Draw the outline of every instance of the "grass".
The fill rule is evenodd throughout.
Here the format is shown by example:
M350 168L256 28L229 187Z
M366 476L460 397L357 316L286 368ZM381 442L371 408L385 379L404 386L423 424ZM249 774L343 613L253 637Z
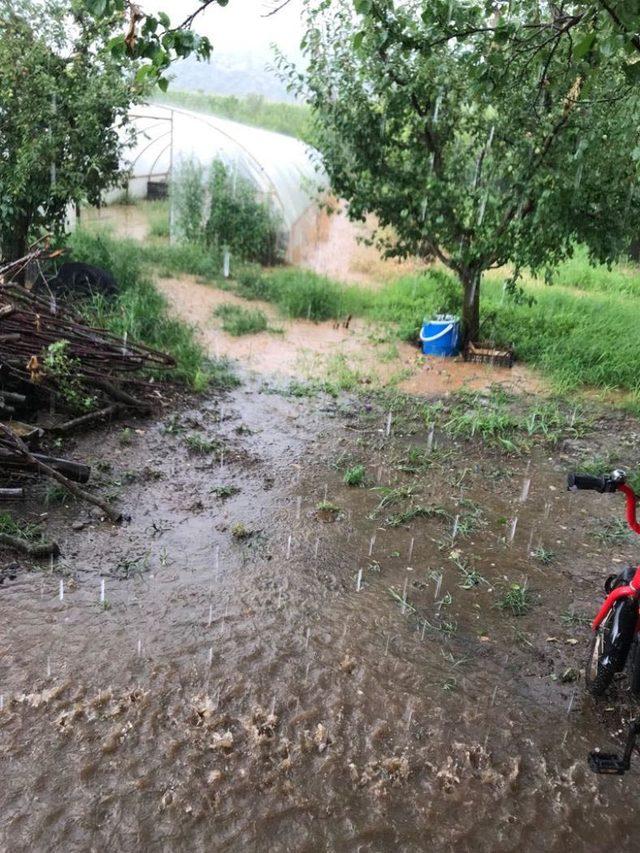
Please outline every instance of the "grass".
M354 487L364 486L366 473L364 465L359 464L347 469L344 474L343 480L346 485Z
M195 111L209 113L236 121L298 138L313 143L311 116L310 108L305 105L290 103L275 102L267 100L261 95L251 94L240 97L233 95L223 95L211 93L183 91L172 87L167 93L156 92L153 99L159 102L172 105Z
M529 612L532 606L531 595L526 586L516 583L511 583L501 596L498 602L498 607L502 610L514 616L522 616Z
M19 538L32 543L42 540L42 530L38 525L26 522L18 521L14 520L7 512L0 514L0 533Z
M320 512L336 514L340 512L340 507L333 502L329 500L321 500L316 506L316 510Z
M222 319L222 327L224 331L234 336L240 336L248 334L256 334L267 330L268 326L268 321L266 315L261 311L257 309L247 309L235 304L228 303L219 306L214 310L214 315Z
M103 234L92 234L78 230L69 240L73 258L109 270L119 284L118 298L112 303L98 295L82 309L90 323L108 330L120 337L126 333L129 338L170 354L176 359L176 369L156 374L161 378L176 378L195 390L202 390L208 385L221 388L231 388L238 383L225 360L213 360L206 358L204 350L198 342L193 328L171 315L165 298L154 286L144 264L141 246L134 241L118 240Z
M620 518L616 518L600 522L599 527L593 532L594 538L605 545L620 545L630 540L630 531L626 521Z
M428 518L448 519L449 515L442 507L428 507L416 505L403 512L398 513L387 518L386 522L389 527L399 527L421 517Z
M556 560L556 554L553 550L540 546L539 546L532 550L531 555L532 558L537 560L544 565L550 565Z
M214 440L210 440L196 433L195 433L185 437L185 442L190 452L199 455L207 455L219 449L220 445L218 441Z
M611 270L589 267L583 253L577 252L574 260L562 267L552 287L530 279L523 284L525 295L533 297L534 303L514 300L503 294L504 273L487 276L482 284L481 307L482 336L500 345L513 345L517 359L537 368L551 379L556 387L566 392L586 386L631 392L631 409L640 410L640 336L636 335L640 324L640 273L619 266ZM461 313L460 285L448 273L435 269L397 279L374 291L353 285L343 286L308 271L283 268L254 277L251 284L231 284L240 295L249 288L257 297L276 303L287 316L321 320L334 319L348 315L363 316L378 324L392 325L397 338L415 341L424 316L442 312ZM491 434L505 429L504 423L488 420L483 427ZM553 426L545 421L546 412L540 412L541 425L534 419L533 430Z

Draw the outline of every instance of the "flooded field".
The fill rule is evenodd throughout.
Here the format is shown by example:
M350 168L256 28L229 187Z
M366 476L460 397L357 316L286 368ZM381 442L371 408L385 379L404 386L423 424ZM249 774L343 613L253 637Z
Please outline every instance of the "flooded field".
M0 845L5 850L498 850L602 850L602 840L629 850L640 821L624 802L634 794L638 768L622 779L593 777L586 767L586 752L595 746L610 747L630 707L624 685L598 705L585 697L580 674L591 616L612 563L633 556L634 542L622 536L595 536L623 512L616 496L567 495L565 473L580 461L610 451L631 467L640 459L638 425L620 415L574 428L570 417L554 445L540 437L511 452L479 438L455 439L442 425L442 408L370 397L291 396L285 382L248 378L239 389L151 421L136 421L79 438L68 454L113 461L97 474L104 494L112 495L132 518L119 530L77 504L51 504L45 528L61 544L62 556L54 565L30 565L11 555L2 556L0 667L2 770Z

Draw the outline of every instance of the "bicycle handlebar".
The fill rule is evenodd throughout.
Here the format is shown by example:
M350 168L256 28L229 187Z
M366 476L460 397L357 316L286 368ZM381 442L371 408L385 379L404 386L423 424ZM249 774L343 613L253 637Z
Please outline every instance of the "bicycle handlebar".
M568 474L568 489L572 491L577 490L594 490L600 493L604 493L610 491L615 491L617 487L609 488L609 482L608 478L603 476L599 477L587 474L574 474Z
M611 493L619 491L625 495L626 501L626 517L627 523L631 530L640 535L640 524L637 519L636 513L637 509L637 497L633 489L625 483L626 477L623 471L615 471L610 475L600 477L587 474L568 474L568 489L572 491L579 490L592 490L602 493Z

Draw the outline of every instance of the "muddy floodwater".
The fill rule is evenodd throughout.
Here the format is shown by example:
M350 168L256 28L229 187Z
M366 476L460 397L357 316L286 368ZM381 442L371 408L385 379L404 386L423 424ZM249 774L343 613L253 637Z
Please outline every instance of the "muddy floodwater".
M538 444L518 455L429 432L423 419L388 413L377 398L291 397L264 379L246 380L239 389L173 413L77 438L67 454L111 461L95 476L132 518L118 530L78 504L50 505L47 529L60 543L63 555L54 565L31 566L17 557L2 556L0 643L1 742L0 843L3 850L512 851L586 850L635 849L640 820L634 805L640 764L622 779L594 777L586 767L586 753L596 745L611 749L630 707L623 684L601 704L585 698L580 675L591 616L610 566L634 554L632 540L603 542L594 535L599 521L623 514L615 496L567 495L565 474L583 455L631 435L620 454L637 463L640 444L630 420L598 422L582 443ZM514 584L526 589L528 612L516 617L499 605ZM345 485L344 471L357 463L366 469L364 486Z

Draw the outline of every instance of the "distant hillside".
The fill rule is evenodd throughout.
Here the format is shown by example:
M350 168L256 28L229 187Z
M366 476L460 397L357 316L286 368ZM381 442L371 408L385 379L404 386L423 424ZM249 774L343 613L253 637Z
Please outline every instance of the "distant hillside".
M192 58L175 63L172 67L173 82L172 86L179 90L210 92L219 94L241 96L251 94L258 94L269 100L294 103L295 99L286 89L274 72L266 69L271 60L269 54L262 53L248 54L227 54L215 50L209 63L199 62Z
M214 94L202 92L184 91L171 86L166 94L157 92L153 100L160 103L208 113L269 130L295 137L312 144L310 110L306 105L269 101L260 94L253 93L243 96Z

